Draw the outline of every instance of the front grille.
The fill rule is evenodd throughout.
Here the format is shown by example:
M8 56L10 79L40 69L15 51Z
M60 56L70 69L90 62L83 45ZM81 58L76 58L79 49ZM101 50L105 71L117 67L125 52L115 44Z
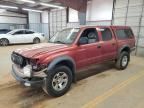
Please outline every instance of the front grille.
M22 56L15 53L12 53L11 58L13 62L21 67L27 66L26 65L26 58L22 57Z

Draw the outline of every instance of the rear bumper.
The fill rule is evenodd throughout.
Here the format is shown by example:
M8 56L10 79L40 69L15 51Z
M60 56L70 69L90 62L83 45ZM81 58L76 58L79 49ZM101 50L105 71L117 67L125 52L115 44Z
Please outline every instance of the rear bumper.
M22 84L29 87L42 87L44 83L44 78L40 78L36 77L32 78L24 78L22 77L18 74L16 73L18 73L16 69L15 70L14 66L12 66L12 70L11 73L14 78Z

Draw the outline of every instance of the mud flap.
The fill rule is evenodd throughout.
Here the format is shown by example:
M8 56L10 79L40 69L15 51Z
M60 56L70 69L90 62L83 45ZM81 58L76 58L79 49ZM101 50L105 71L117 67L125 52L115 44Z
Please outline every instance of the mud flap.
M46 83L47 79L45 76L44 80L44 84L43 82L42 88L47 95L48 93L46 89L46 85L47 87Z

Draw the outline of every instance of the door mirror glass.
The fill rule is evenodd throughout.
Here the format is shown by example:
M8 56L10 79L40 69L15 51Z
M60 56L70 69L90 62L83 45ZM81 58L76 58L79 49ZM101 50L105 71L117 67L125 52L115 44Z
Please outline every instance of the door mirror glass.
M88 43L88 38L86 37L81 37L79 41L79 45L89 44Z

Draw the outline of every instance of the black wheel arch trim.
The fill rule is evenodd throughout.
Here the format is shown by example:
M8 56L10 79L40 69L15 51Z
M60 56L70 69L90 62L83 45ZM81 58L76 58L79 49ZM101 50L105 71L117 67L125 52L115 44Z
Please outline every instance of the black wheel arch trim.
M42 40L38 37L36 37L32 40L34 41L35 39L39 39L40 43L41 41Z
M9 42L7 43L10 43L9 39L5 38L0 38L0 40L5 39Z
M76 66L75 62L72 57L68 56L59 56L61 57L56 57L53 61L48 64L47 72L51 72L55 66L59 63L64 61L68 61L68 62L72 63L73 66L72 67L73 81L74 83L76 81L75 74L76 70Z
M126 48L128 48L130 52L129 53L131 52L131 49L129 45L125 45L121 47L118 51L118 57L119 57L123 49L124 50Z

